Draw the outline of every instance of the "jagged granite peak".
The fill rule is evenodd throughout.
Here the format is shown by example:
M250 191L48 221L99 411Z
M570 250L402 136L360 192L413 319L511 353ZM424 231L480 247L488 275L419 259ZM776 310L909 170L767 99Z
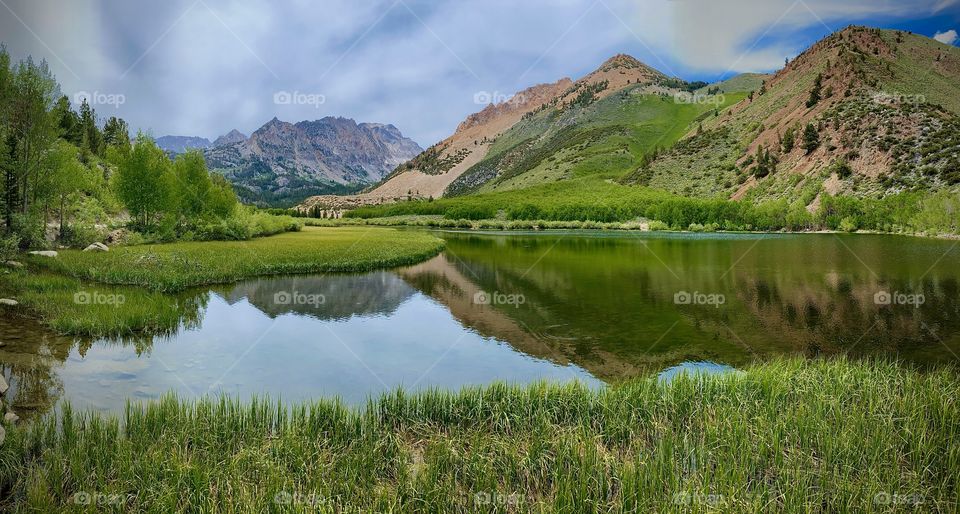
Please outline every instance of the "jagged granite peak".
M209 149L205 154L209 166L222 172L237 186L244 199L261 203L281 203L285 200L321 193L357 190L381 179L398 165L423 152L417 142L405 137L394 125L375 123L358 123L352 119L340 117L327 117L290 123L274 117L246 138Z
M240 132L236 128L227 133L218 137L212 144L213 147L223 146L236 143L241 142L247 139L247 136Z

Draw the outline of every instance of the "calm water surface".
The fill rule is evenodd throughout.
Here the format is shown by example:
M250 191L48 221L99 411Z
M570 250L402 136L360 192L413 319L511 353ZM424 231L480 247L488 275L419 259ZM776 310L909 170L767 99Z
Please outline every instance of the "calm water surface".
M400 269L353 275L301 276L253 280L191 292L183 326L173 335L112 340L61 337L25 319L0 319L0 365L11 386L13 408L25 416L46 412L65 399L77 407L119 411L127 399L151 399L170 390L187 397L212 393L266 394L292 401L334 395L358 404L369 395L396 388L458 387L495 381L578 380L596 386L634 376L656 374L667 380L679 372L723 372L756 360L784 354L895 357L920 367L959 360L960 348L960 243L877 235L697 235L564 232L492 234L445 232L447 251L428 262Z

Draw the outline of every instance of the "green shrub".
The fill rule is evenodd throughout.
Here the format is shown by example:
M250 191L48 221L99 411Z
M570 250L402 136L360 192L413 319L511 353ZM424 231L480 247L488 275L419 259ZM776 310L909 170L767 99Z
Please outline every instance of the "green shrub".
M5 261L10 260L16 257L20 249L20 238L15 234L11 234L6 236L0 237L0 261Z

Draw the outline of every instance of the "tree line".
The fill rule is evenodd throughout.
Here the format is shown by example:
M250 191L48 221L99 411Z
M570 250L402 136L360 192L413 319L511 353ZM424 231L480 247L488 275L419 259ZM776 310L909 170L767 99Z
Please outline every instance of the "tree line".
M221 175L209 172L200 152L189 152L172 159L142 132L131 140L128 123L113 115L101 123L93 107L84 100L76 107L62 92L47 63L29 58L14 63L5 47L0 44L0 234L4 249L43 247L55 244L78 247L103 238L108 230L123 225L131 235L149 240L196 239L241 239L277 229L263 226L268 221L240 205L232 187Z

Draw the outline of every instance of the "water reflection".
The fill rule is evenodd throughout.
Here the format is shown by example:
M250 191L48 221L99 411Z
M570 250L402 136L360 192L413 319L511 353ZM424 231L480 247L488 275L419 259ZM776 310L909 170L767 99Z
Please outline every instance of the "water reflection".
M697 375L714 375L728 373L736 371L733 367L708 361L700 362L684 362L668 368L660 372L657 376L660 381L667 383L682 374Z
M669 378L683 370L724 370L778 354L892 356L920 366L952 361L960 351L960 250L949 242L884 236L650 236L566 233L521 235L446 233L447 251L431 260L401 269L366 274L264 278L173 296L184 316L179 329L167 334L103 340L56 336L27 318L0 318L0 367L12 386L8 398L22 417L45 411L62 398L82 407L118 410L128 398L146 400L171 389L187 397L206 393L271 394L291 401L336 394L353 403L394 387L456 387L499 380L515 381L580 379L590 384L658 373ZM896 295L922 294L923 303L899 304ZM876 299L884 291L895 299L885 304ZM724 302L697 302L713 295Z

